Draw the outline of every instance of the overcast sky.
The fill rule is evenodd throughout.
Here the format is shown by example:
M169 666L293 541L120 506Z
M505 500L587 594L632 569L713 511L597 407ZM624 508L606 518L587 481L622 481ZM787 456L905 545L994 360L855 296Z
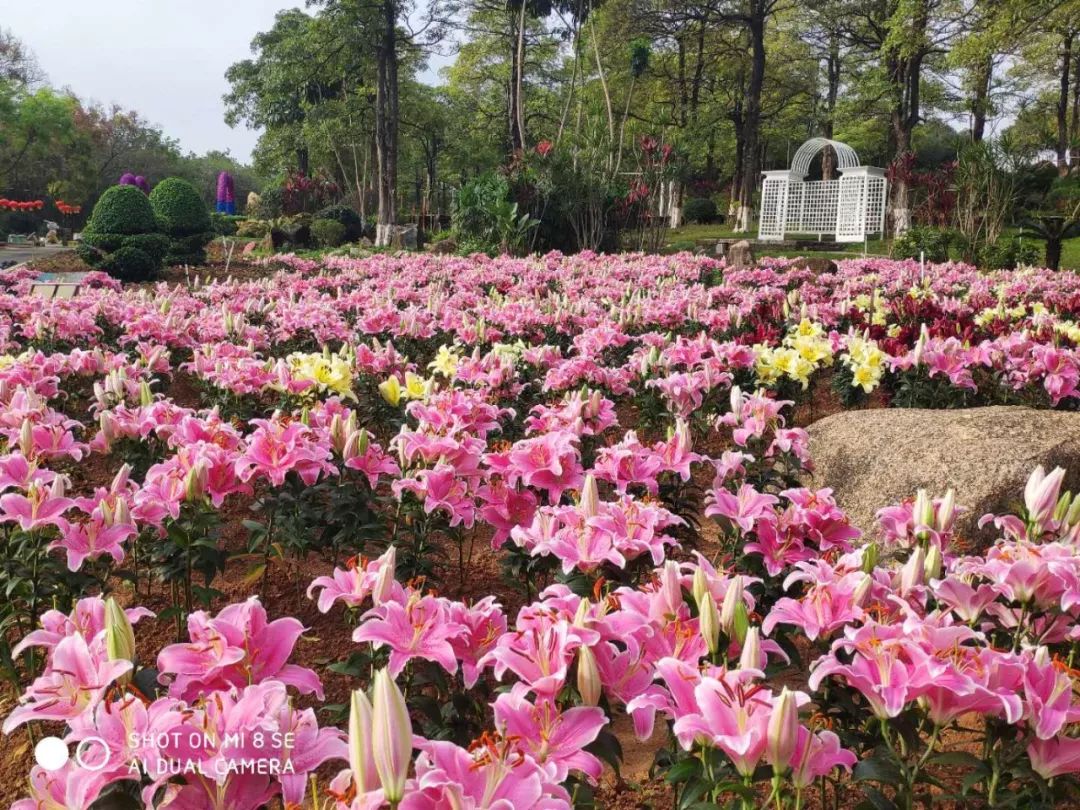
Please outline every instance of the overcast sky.
M33 50L52 85L71 88L78 96L107 104L116 103L141 113L146 119L161 126L166 134L178 139L184 151L226 150L247 161L259 134L240 126L233 130L224 123L222 97L228 87L223 75L229 65L250 55L250 41L257 32L270 28L277 10L304 5L302 0L41 0L0 0L0 25L8 29Z

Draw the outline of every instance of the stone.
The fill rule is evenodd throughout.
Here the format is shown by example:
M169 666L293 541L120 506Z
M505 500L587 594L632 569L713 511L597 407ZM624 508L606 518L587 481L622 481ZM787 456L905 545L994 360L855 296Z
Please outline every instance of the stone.
M751 245L748 240L742 240L730 245L725 255L727 266L733 269L744 269L752 267L755 263L755 259Z
M417 250L418 246L418 228L416 224L412 224L401 226L392 226L390 234L389 244L391 248L399 250Z
M456 253L458 249L458 243L451 237L446 239L441 239L431 243L427 246L427 250L432 253L442 255L450 255Z
M824 257L809 257L797 259L791 266L796 269L805 269L819 275L830 273L834 273L838 270L838 266L835 261Z
M936 498L952 486L956 491L956 503L968 508L957 521L957 548L971 551L983 549L997 537L991 525L980 531L976 525L983 513L1009 513L1021 499L1030 472L1040 464L1048 471L1057 465L1066 468L1065 490L1080 491L1080 413L1032 409L1016 406L995 406L980 408L948 410L910 409L880 409L843 411L809 425L810 449L815 468L808 485L833 488L838 503L867 537L876 536L876 510L914 496L920 487Z

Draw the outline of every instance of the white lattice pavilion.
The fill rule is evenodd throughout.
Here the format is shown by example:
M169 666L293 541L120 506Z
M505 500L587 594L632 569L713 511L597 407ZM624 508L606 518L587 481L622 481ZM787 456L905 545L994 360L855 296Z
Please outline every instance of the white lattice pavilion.
M860 165L857 153L844 143L824 138L814 138L805 142L795 154L790 169L765 171L761 197L758 239L765 241L782 241L786 234L816 234L820 239L828 235L838 242L860 242L870 235L884 233L887 183L884 169ZM835 179L806 181L813 159L827 147L832 147L836 155L839 177Z

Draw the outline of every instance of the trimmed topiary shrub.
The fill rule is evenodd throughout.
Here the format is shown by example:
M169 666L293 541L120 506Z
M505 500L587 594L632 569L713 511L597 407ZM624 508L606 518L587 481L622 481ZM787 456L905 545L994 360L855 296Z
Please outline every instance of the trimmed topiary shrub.
M204 264L206 260L205 247L214 237L209 210L194 186L182 178L172 177L159 182L151 193L149 199L162 230L173 240L165 259L168 265L193 264Z
M702 197L700 198L692 198L687 201L684 206L683 213L684 220L689 223L709 224L716 220L717 216L717 207L715 203L711 198Z
M317 246L325 248L333 248L342 245L346 240L346 226L342 223L332 219L326 219L316 218L311 225L311 234Z
M146 195L133 185L119 185L107 188L96 203L91 216L90 222L97 233L132 234L154 232L159 230L152 207Z
M322 209L314 215L316 221L321 219L337 221L346 227L344 241L354 241L360 239L364 234L364 224L359 214L352 208L346 205L333 205Z
M108 188L99 199L83 232L77 253L87 264L100 269L122 281L145 281L153 278L169 248L170 239L159 231L159 225L150 202L146 195L133 185L119 185Z

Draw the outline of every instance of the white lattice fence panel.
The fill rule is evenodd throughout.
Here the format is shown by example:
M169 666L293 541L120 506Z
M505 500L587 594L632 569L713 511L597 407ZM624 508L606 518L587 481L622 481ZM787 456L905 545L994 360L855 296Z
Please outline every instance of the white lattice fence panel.
M887 188L886 177L871 175L867 177L865 233L884 234Z
M844 174L840 177L836 219L836 238L838 242L853 242L862 241L865 237L866 216L865 212L867 181L867 177L862 174Z
M761 240L783 240L786 217L786 208L788 183L786 179L766 176L762 187L758 237Z
M805 189L806 184L792 178L787 184L787 202L785 222L785 231L790 232L799 231L800 223L806 200Z
M804 183L806 190L806 203L802 219L798 231L804 233L833 233L836 228L837 203L839 192L839 181L815 181Z

